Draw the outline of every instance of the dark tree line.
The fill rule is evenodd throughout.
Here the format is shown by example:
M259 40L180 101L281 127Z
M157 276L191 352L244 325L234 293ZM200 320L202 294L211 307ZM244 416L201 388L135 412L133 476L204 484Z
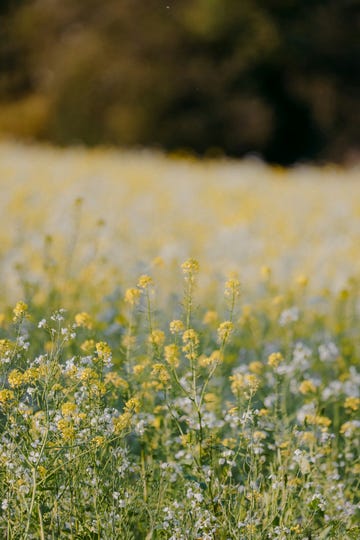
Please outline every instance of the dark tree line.
M0 97L0 130L66 145L72 143L159 146L169 150L188 149L201 154L210 151L239 156L256 151L269 161L288 164L301 159L342 161L357 154L359 111L357 103L359 67L359 4L356 0L28 0L6 0L0 4L0 60L1 64Z

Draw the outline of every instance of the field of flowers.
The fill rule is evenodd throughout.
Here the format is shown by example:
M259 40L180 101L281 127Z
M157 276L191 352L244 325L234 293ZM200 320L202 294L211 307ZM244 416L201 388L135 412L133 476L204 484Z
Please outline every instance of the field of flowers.
M142 540L293 540L359 539L360 347L360 192L359 169L299 166L291 170L268 167L255 159L238 162L226 160L200 162L179 156L167 157L157 153L32 147L0 143L1 230L0 235L0 539Z

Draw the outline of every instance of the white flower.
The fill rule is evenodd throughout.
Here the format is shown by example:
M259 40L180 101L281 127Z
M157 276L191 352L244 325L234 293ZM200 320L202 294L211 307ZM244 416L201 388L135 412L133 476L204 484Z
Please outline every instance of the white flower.
M320 360L323 362L333 362L337 359L339 355L339 351L337 347L333 342L331 342L324 344L320 345L318 349L319 353Z
M285 326L293 322L296 322L299 318L299 311L297 307L293 305L293 307L283 310L281 314L280 313L279 322L280 326Z

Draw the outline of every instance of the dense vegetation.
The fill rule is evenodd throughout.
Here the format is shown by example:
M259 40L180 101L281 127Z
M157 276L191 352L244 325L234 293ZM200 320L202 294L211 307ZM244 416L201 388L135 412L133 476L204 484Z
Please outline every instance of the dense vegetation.
M167 149L189 149L201 153L209 151L239 156L249 152L257 152L272 162L289 163L303 159L340 161L354 158L358 149L357 82L359 50L355 40L359 23L356 0L167 0L76 0L29 0L25 2L9 1L1 3L0 58L2 73L0 88L0 131L23 137L44 139L66 145L75 143L160 146Z
M0 537L9 540L241 540L356 540L360 537L359 520L360 352L359 259L360 211L356 170L302 168L288 172L253 163L175 161L151 154L123 154L92 150L59 150L0 145L1 213L7 226L1 229L0 267L2 290L0 301Z

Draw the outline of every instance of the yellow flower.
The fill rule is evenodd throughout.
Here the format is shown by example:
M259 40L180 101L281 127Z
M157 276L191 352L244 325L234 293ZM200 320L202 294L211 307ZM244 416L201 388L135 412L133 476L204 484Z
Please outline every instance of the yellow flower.
M208 325L216 324L218 320L218 314L216 311L212 310L208 310L205 314L203 318L203 324Z
M130 288L126 290L124 298L125 302L128 303L133 306L137 304L139 301L141 295L141 291L139 289L135 288Z
M256 375L248 373L244 375L240 373L236 373L228 378L231 382L231 390L235 396L242 390L250 390L251 394L255 393L259 387L260 381Z
M40 373L40 372L39 368L31 367L33 368L28 368L22 375L22 381L25 383L30 383L35 381L39 379Z
M231 390L235 395L241 390L245 387L245 383L243 374L239 373L237 373L229 377L229 379L231 383Z
M1 339L0 342L0 354L1 356L5 356L9 354L12 350L14 346L14 344L10 341L6 339Z
M261 275L262 279L266 281L266 280L270 279L271 275L271 270L269 266L264 265L264 266L261 267Z
M302 287L303 287L307 286L308 282L309 281L307 276L303 275L299 275L296 279L296 283Z
M92 339L88 340L86 340L81 344L80 349L84 351L85 352L90 352L94 350L95 346L95 341Z
M316 437L313 432L307 431L306 431L301 434L300 439L302 443L303 444L310 445L315 444L316 440Z
M252 392L256 392L260 385L260 381L256 375L252 374L245 374L244 376L244 380L247 387L249 387L250 391Z
M143 275L141 276L140 277L137 286L142 289L145 289L153 285L153 281L151 277L147 275Z
M169 345L167 345L164 349L164 353L165 359L171 367L176 368L179 366L179 349L177 345L173 344Z
M199 343L199 338L197 332L193 329L187 329L183 334L182 338L184 343L192 343L196 345L200 344Z
M90 383L98 381L98 376L96 372L91 368L87 367L88 368L84 368L80 373L80 380L84 381L85 382L90 382Z
M8 376L8 381L11 388L16 388L20 386L23 382L23 374L17 369L15 369L11 371Z
M218 350L214 350L210 355L210 356L201 355L199 358L199 364L203 367L213 366L214 365L221 362L223 358L221 352Z
M315 393L316 391L316 387L311 380L305 380L300 384L299 389L300 393L305 394L311 393Z
M133 366L133 373L136 375L142 375L140 374L144 371L145 367L143 364L135 364L137 365Z
M152 345L157 346L162 346L165 340L165 335L163 331L156 329L157 330L153 330L149 337L149 341Z
M186 358L188 358L191 362L197 358L197 350L199 343L199 338L197 332L193 329L187 329L183 334L182 338L184 345L182 349L185 354Z
M239 279L235 278L230 278L226 281L225 286L225 293L224 293L226 297L234 298L240 296L240 283Z
M275 368L278 367L278 366L284 359L281 353L279 352L273 352L275 353L271 353L268 358L268 365Z
M11 392L13 391L6 389L4 389L0 391L0 404L3 405L7 404L10 401L14 398L14 392Z
M120 433L129 427L131 423L132 411L130 410L125 409L125 411L116 418L113 419L113 423L114 431L115 435Z
M353 411L357 411L360 405L360 398L352 396L345 398L344 407L347 409Z
M166 385L170 379L170 376L167 370L164 365L159 363L155 363L152 370L151 374L152 376L157 378L162 384Z
M353 421L350 421L343 423L340 429L340 433L344 435L346 436L344 437L351 437L354 433L355 431L359 429L360 425L359 422Z
M138 413L140 409L140 402L139 398L135 397L131 397L125 404L125 410L134 412Z
M91 317L88 313L84 312L80 312L75 315L75 322L78 327L84 327L82 328L92 329L93 325L93 322Z
M63 416L70 416L68 417L74 416L77 410L77 407L75 403L71 402L65 402L61 407L61 412Z
M60 432L62 437L65 441L69 441L74 439L75 437L75 430L71 420L60 419L57 423L57 426Z
M256 431L253 433L253 437L256 442L266 439L267 435L266 436L266 432L262 431Z
M105 361L111 358L111 354L112 354L110 346L109 346L106 342L102 341L97 343L95 345L98 358Z
M190 258L184 262L181 266L183 273L187 276L191 276L198 273L199 271L199 265L198 261L193 258Z
M28 308L27 304L22 301L18 301L13 311L14 315L13 320L15 322L21 321L25 316L26 318Z
M184 331L184 325L182 321L180 320L174 320L170 322L169 326L171 334L176 334Z
M101 436L95 436L92 440L92 441L95 445L96 446L101 446L105 441L106 440L105 437Z
M121 387L125 389L128 388L128 383L115 372L111 371L106 374L104 380L106 385L107 384L112 384L115 388L119 388Z
M233 323L230 321L223 321L219 326L217 330L218 338L219 342L222 343L226 342L233 330Z
M331 420L327 417L319 415L306 415L305 419L307 424L312 425L314 425L326 428L330 426L331 424Z
M257 374L261 374L261 373L263 370L264 366L262 362L258 361L254 361L249 364L249 370L254 373Z

